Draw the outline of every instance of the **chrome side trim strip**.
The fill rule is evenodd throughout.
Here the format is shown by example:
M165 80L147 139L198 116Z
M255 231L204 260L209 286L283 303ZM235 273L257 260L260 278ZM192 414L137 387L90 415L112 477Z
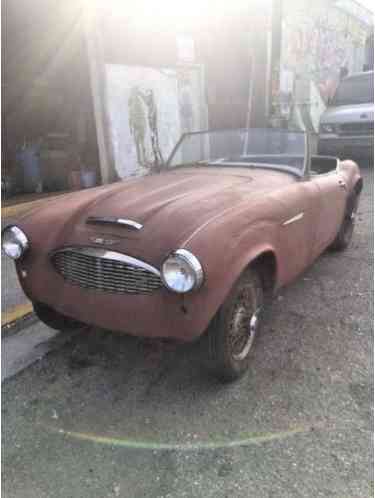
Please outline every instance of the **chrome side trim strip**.
M99 217L91 216L87 218L86 222L90 224L114 224L126 226L134 229L139 230L143 228L142 224L133 220L113 217Z
M58 253L63 252L79 253L107 260L113 261L117 261L123 263L146 270L160 277L160 272L154 267L143 261L139 260L135 258L121 253L100 248L84 247L65 247L53 252L52 256Z
M304 212L302 212L282 223L283 226L287 226L287 225L291 224L300 220L304 217Z

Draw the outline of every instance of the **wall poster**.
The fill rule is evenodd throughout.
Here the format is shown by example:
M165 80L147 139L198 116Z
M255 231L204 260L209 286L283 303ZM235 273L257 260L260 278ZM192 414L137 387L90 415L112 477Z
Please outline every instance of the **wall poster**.
M156 166L167 159L182 133L199 130L207 126L207 114L204 104L202 83L203 79L201 66L195 65L170 68L163 68L106 64L105 68L106 80L106 105L109 122L109 132L113 153L116 172L120 178L147 174Z

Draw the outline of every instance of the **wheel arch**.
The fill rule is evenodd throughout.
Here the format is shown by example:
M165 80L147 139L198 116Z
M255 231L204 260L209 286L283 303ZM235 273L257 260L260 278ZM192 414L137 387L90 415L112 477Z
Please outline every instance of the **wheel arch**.
M201 290L185 297L185 303L188 310L199 307L201 311L195 315L197 324L196 331L196 336L201 335L207 328L211 321L230 295L234 287L245 271L251 269L259 273L265 297L271 296L280 285L281 269L282 262L278 253L279 222L272 219L259 220L246 227L240 233L236 232L232 237L226 237L227 246L220 245L221 235L217 230L213 233L211 243L204 246L204 253L195 238L195 247L192 243L189 249L195 254L199 254L206 274L205 282ZM215 250L211 255L213 247L221 247L221 251Z
M260 277L263 289L264 297L267 303L271 299L274 292L278 285L278 266L277 255L275 249L267 244L266 246L262 246L254 250L244 258L237 262L236 270L232 272L232 278L220 290L213 299L208 298L204 307L205 311L202 323L205 326L199 327L199 333L197 330L197 336L202 334L206 331L217 315L221 307L227 300L242 275L248 270L253 270L257 272ZM198 305L199 293L195 297Z
M355 192L355 195L359 196L362 191L363 187L363 179L361 178L359 178L356 182L353 189L353 192Z
M261 279L264 292L271 297L276 287L277 282L278 266L277 261L276 254L274 250L268 249L260 253L251 259L246 268L251 268L258 272Z
M347 200L345 216L352 211L357 204L359 200L359 197L362 191L363 187L363 179L359 177L355 183L349 195Z

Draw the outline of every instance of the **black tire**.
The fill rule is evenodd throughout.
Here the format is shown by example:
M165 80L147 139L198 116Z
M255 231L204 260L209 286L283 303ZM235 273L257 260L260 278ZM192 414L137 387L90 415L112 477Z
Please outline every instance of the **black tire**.
M38 303L34 302L33 305L34 311L38 318L45 324L49 327L61 331L67 331L76 330L83 327L85 325L81 322L77 321L59 313L50 307L42 303Z
M230 294L213 319L208 330L208 345L211 368L215 374L221 381L228 382L236 380L247 371L250 361L250 352L252 348L257 330L259 327L260 313L263 303L263 291L260 277L254 270L248 269L240 278L235 285Z
M359 196L355 193L352 198L349 199L344 218L338 233L334 242L330 245L329 249L333 251L343 251L347 249L351 242L354 230L355 222L355 216L357 211L359 200Z

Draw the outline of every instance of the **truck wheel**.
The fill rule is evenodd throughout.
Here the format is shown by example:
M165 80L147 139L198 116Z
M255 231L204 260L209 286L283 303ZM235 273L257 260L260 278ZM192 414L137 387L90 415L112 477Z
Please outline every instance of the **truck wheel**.
M260 277L254 270L249 269L240 278L210 324L208 331L208 342L210 362L215 374L220 380L229 382L235 380L243 375L248 368L250 360L250 354L260 322L260 314L263 303L263 291Z
M354 195L351 200L349 200L344 219L341 225L338 233L334 241L329 248L330 250L335 251L341 251L345 250L349 246L352 239L354 229L356 212L358 207L359 199L359 195Z

